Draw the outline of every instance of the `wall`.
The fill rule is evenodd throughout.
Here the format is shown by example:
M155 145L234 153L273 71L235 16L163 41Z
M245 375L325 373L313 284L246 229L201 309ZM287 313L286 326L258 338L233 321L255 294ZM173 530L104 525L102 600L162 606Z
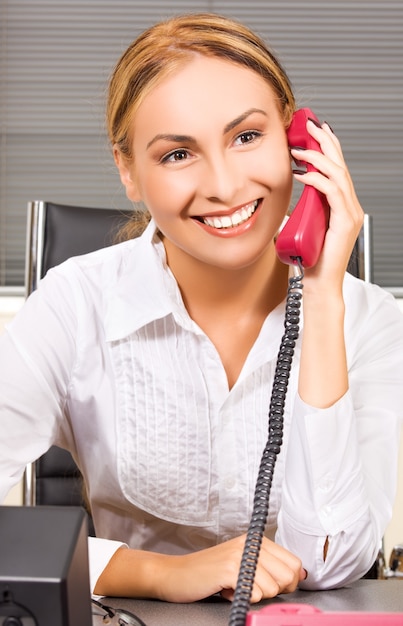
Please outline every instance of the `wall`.
M385 554L388 559L393 546L397 544L403 544L403 431L402 429L398 476L398 490L394 508L392 520L385 535L384 544ZM5 325L22 305L24 300L21 298L16 297L14 298L0 298L0 334ZM6 500L6 504L20 504L22 501L22 488L20 483L10 492ZM398 302L403 313L403 298L399 298Z

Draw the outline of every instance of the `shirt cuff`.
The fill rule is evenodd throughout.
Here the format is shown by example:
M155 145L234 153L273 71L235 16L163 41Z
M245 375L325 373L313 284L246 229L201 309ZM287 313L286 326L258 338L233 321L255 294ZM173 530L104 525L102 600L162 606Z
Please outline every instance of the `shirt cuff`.
M116 551L121 547L126 545L124 543L112 540L92 537L88 537L89 564L90 584L90 589L92 594L98 580L105 568Z
M359 451L354 410L349 391L337 402L327 409L319 409L306 405L298 395L295 404L286 459L285 476L282 505L289 521L293 520L294 528L302 532L317 535L332 535L336 534L361 517L368 507Z

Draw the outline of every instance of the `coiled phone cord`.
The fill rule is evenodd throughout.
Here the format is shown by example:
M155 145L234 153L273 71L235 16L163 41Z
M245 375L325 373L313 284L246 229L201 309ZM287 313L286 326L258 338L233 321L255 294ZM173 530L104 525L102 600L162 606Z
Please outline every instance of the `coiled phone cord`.
M300 312L301 306L304 273L300 259L295 259L299 271L297 275L290 277L287 294L284 324L285 328L278 353L271 397L269 410L268 439L262 455L255 490L252 514L247 534L236 587L230 613L229 626L244 626L249 608L255 573L267 520L269 508L269 500L275 465L283 440L283 419L285 402L295 345L299 335Z

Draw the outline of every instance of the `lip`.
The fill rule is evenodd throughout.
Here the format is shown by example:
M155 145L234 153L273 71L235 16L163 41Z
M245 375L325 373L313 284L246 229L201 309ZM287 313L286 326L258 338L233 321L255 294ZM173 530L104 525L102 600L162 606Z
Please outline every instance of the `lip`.
M259 199L256 209L249 219L239 225L228 228L215 228L206 224L198 219L194 218L194 222L208 233L221 238L227 238L236 237L248 231L254 224L260 211L262 203L262 199ZM232 214L241 208L248 205L242 205L237 209L232 209L229 211L220 213L219 217ZM212 215L206 215L202 217L215 217Z

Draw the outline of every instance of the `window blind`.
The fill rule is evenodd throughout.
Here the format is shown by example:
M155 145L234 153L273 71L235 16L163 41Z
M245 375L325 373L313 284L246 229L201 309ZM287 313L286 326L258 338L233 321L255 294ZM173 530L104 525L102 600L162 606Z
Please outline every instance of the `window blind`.
M403 128L402 121L403 79L403 5L402 1L372 0L347 1L253 0L245 1L154 0L0 0L0 284L4 287L22 286L24 278L26 207L28 200L41 199L70 204L106 207L128 207L107 143L103 117L106 85L110 72L121 53L144 28L167 16L185 12L212 11L239 18L261 34L278 54L292 81L299 105L312 107L319 117L328 121L340 138L364 210L373 216L374 238L374 281L386 288L403 287L403 219L402 208L403 186Z

